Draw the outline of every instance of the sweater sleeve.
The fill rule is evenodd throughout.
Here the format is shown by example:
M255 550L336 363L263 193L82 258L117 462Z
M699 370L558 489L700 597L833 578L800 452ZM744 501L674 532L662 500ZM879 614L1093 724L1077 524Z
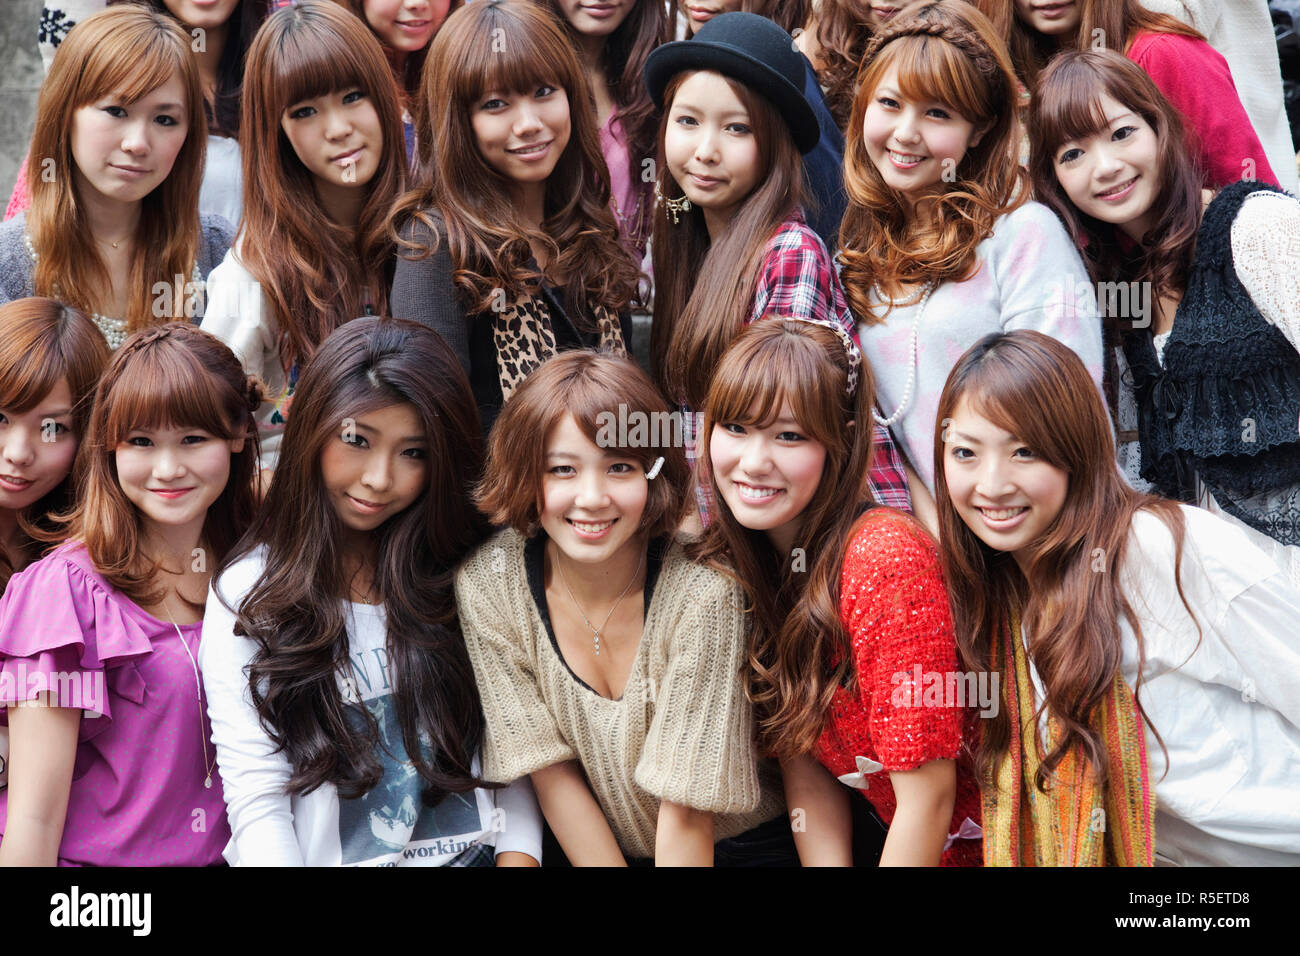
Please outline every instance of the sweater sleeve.
M1204 40L1171 33L1142 33L1134 40L1129 51L1130 58L1142 68L1171 103L1180 111L1197 140L1196 145L1208 186L1218 188L1247 177L1275 185L1277 181L1258 136L1241 102L1226 60Z
M445 235L439 237L437 250L424 258L415 260L409 259L399 252L389 302L393 317L417 321L429 327L442 336L455 353L467 375L472 378L468 327L469 317L462 307L453 281L454 269ZM433 232L425 223L415 220L403 228L403 237L427 248L436 240Z
M1047 335L1070 347L1081 359L1100 391L1103 371L1101 325L1089 277L1078 252L1058 219L1046 206L1030 201L1004 218L996 228L994 241L998 248L990 258L1000 298L1003 330L1031 329ZM1078 294L1082 289L1090 290L1088 295Z
M1300 265L1300 202L1295 197L1263 191L1250 194L1243 203L1230 227L1233 263L1240 281L1266 321L1276 326L1300 353Z
M254 582L262 562L247 559L231 567L209 591L198 658L208 703L208 710L232 836L224 856L232 865L303 866L304 859L295 833L291 799L285 790L291 776L291 763L277 748L262 726L251 699L246 669L257 647L250 638L234 634L235 616L218 597L218 587L236 608Z
M744 603L739 589L721 574L700 566L690 566L677 579L682 610L665 625L671 628L667 662L658 688L650 687L654 700L654 714L634 776L635 782L657 798L713 813L737 813L755 810L760 798L752 712L741 676L745 662L746 638ZM657 588L673 585L662 579Z
M536 659L524 647L523 625L510 619L503 606L501 590L503 580L524 589L521 552L506 548L497 537L480 549L457 575L456 592L461 629L474 671L485 716L486 730L483 749L483 774L491 782L508 782L578 756L562 735L542 695ZM519 567L496 571L502 562L517 563Z
M947 594L941 577L937 549L899 515L882 512L868 517L846 550L840 583L842 618L850 633L861 700L866 707L872 744L885 771L910 771L932 760L955 758L960 750L964 709L943 693L958 674L958 660Z

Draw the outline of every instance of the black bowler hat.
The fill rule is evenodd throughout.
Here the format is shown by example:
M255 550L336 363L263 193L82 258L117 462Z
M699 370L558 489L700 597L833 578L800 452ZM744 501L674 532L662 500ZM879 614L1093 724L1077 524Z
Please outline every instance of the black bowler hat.
M804 62L791 37L779 26L767 18L747 12L732 12L710 19L690 39L662 44L650 54L644 69L644 79L655 104L662 110L664 92L671 78L686 70L708 70L738 80L771 102L786 122L801 153L809 153L820 139L820 128L815 114L802 92L805 78Z

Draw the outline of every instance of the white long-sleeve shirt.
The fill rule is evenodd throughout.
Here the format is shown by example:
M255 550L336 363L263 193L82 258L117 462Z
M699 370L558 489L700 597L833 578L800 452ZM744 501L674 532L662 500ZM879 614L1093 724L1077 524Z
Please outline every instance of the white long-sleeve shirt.
M1158 865L1300 865L1300 638L1300 593L1270 559L1238 528L1199 508L1183 505L1186 528L1181 566L1181 585L1195 618L1189 615L1174 583L1174 538L1160 517L1141 511L1134 517L1121 574L1121 589L1140 621L1146 655L1142 681L1138 686L1138 644L1130 624L1121 616L1122 673L1150 719L1145 729L1150 777L1156 800L1155 834ZM1030 666L1037 699L1042 699L1042 682Z
M347 624L349 672L338 675L340 689L349 704L366 707L377 721L385 748L378 755L385 768L381 782L360 799L342 799L331 783L308 794L290 796L285 792L292 768L262 727L251 700L246 669L257 647L250 638L234 634L234 614L218 599L217 590L236 608L264 569L264 551L258 550L230 567L209 593L199 656L232 836L223 854L230 865L384 866L445 865L477 844L493 845L496 852L518 851L541 860L541 815L530 783L525 777L500 790L479 789L449 796L433 808L423 806L419 795L424 783L404 755L387 662L384 607L348 604Z

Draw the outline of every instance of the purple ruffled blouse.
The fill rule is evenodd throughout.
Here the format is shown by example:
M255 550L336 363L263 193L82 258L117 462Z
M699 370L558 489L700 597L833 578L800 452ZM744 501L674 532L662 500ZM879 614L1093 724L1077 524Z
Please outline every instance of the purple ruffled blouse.
M114 588L95 569L83 545L71 541L12 577L0 603L0 724L8 724L7 706L49 691L59 706L82 708L83 714L59 859L60 865L130 866L213 865L222 863L222 851L230 836L206 710L190 655L198 656L202 622L180 626L189 654L171 622L155 619ZM0 791L0 840L7 820L7 791ZM203 740L207 740L207 761L213 764L210 788L206 788Z

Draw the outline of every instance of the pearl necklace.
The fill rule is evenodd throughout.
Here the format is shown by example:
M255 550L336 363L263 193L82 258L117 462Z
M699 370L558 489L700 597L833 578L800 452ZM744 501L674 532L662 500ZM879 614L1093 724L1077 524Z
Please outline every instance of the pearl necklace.
M126 320L107 317L95 311L90 317L103 334L111 350L115 351L119 348L128 336L128 324ZM24 233L24 242L34 266L40 261L29 234ZM197 288L201 286L202 278L196 261L192 273L192 283ZM117 249L117 243L112 243L113 247ZM56 285L55 293L59 291Z
M901 402L891 416L884 418L873 408L872 415L876 423L887 428L898 422L906 412L910 404L915 383L918 354L918 345L919 327L924 316L928 301L936 286L932 284L925 287L920 296L916 318L914 319L910 335L910 353L908 371L908 377ZM873 287L877 298L883 301L888 299L891 308L909 304L909 302L898 302L885 296L878 284Z

